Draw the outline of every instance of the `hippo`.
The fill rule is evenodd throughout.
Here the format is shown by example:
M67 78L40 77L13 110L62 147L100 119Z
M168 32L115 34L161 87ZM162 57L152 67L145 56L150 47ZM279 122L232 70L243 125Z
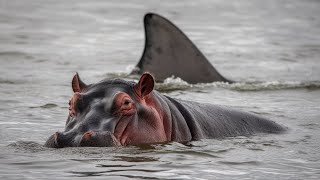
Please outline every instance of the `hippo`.
M240 136L249 136L258 133L279 133L284 132L286 128L272 121L256 115L222 106L176 99L160 93L154 89L155 80L151 74L147 73L143 73L137 83L120 79L107 80L103 80L97 83L86 85L76 72L72 80L72 87L74 94L69 103L69 115L67 119L64 131L55 133L49 137L45 144L46 147L54 148L73 147L103 147L137 145L172 142L173 141L183 143L202 139L231 137Z

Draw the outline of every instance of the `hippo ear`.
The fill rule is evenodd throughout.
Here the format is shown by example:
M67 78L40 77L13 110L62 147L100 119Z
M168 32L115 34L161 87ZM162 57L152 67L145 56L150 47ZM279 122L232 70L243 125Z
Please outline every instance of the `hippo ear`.
M72 81L72 88L74 93L79 92L80 92L86 88L88 86L83 82L82 82L78 74L79 73L76 73L73 78Z
M154 86L154 79L152 75L148 73L144 73L140 78L140 79L138 83L135 88L136 90L136 91L140 97L143 97L147 95L153 90Z

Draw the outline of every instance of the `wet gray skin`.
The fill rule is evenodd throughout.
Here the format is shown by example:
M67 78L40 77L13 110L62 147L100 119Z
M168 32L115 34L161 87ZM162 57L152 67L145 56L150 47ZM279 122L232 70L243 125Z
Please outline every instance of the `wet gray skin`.
M44 146L56 148L86 146L106 146L133 145L168 142L173 141L184 143L194 140L198 140L208 138L220 138L238 136L247 136L259 133L277 133L284 132L285 128L272 121L266 119L253 114L247 113L221 106L209 104L202 104L194 102L174 99L163 95L154 90L154 79L150 74L146 73L141 76L138 83L118 79L116 80L107 80L87 86L80 79L78 75L75 75L72 82L72 86L75 93L70 102L69 115L64 132L57 132L48 139Z
M78 115L73 117L69 115L66 124L64 132L57 132L48 138L44 146L56 148L66 147L89 146L93 147L112 146L117 146L120 144L114 136L113 134L118 118L117 116L113 116L107 112L112 112L112 104L109 102L117 92L122 91L126 91L125 88L118 87L116 88L112 87L108 87L108 83L99 83L96 85L91 85L87 91L81 93L81 98L78 102L76 106L77 112ZM87 136L91 138L85 138L87 134Z

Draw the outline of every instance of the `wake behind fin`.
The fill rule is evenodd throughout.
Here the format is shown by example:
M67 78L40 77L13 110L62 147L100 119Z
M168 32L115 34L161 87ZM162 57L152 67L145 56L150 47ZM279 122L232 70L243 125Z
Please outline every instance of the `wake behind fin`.
M217 81L226 82L233 82L220 75L219 73L210 63L206 58L185 34L177 27L167 19L159 15L151 13L147 13L144 18L145 36L145 46L143 54L135 69L130 74L141 74L145 72L149 72L154 75L157 81L162 81L167 78L172 76L179 77L189 83L205 83Z

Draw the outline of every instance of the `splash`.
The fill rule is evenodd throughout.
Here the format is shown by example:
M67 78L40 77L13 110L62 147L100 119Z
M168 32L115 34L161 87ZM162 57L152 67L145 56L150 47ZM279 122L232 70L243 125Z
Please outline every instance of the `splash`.
M271 81L261 82L257 81L243 82L230 83L226 82L218 82L206 83L190 84L185 81L181 78L172 76L166 79L162 82L156 83L156 89L161 92L183 91L192 90L202 89L221 88L238 91L264 91L277 90L300 89L316 90L320 89L320 81ZM120 78L136 81L139 79L139 75L130 75L124 72L120 72L116 73L110 73L106 74L107 79Z
M186 82L179 78L171 77L166 79L163 83L157 83L157 87L156 85L157 90L161 91L165 91L185 90L198 89L217 88L221 88L238 91L257 91L278 90L299 89L303 89L316 90L320 89L320 81L298 82L300 81L278 81L256 82L240 82L232 83L224 82L202 83L194 84L190 84Z
M304 88L306 89L313 90L320 89L320 82L318 81L305 82L293 81L271 81L267 82L251 82L237 83L231 84L229 85L231 90L244 91L256 91L275 90L279 90L296 89L300 89Z
M193 88L194 85L190 84L178 77L176 78L173 76L166 79L165 79L163 83L156 83L156 87L155 87L158 91L163 92L167 92L181 90L187 90Z

